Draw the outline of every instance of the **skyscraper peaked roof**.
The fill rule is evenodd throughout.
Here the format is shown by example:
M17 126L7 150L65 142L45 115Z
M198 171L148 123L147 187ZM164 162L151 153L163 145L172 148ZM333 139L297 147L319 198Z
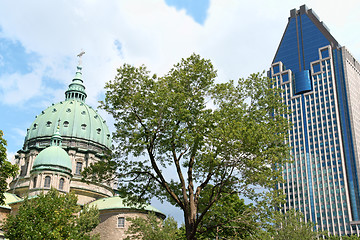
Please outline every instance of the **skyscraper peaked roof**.
M282 61L286 68L286 69L290 69L294 72L309 69L309 63L317 59L318 55L318 49L327 45L329 45L333 48L338 48L340 45L331 34L329 30L323 22L319 18L312 9L308 9L306 5L302 5L299 10L293 9L290 12L290 16L288 19L288 23L279 45L272 63ZM284 59L288 59L285 62Z

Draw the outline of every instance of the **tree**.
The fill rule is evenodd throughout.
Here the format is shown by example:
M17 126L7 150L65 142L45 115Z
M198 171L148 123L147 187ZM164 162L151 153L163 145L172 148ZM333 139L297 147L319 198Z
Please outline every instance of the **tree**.
M283 143L290 125L284 117L288 109L281 103L280 90L272 87L271 80L259 74L252 74L249 78L220 84L213 83L217 74L209 60L202 59L199 55L194 54L175 65L164 77L151 76L145 66L135 67L125 64L119 68L115 79L106 84L106 99L100 106L114 117L116 130L113 134L113 139L116 143L113 159L99 163L89 168L84 175L96 180L96 170L105 171L119 179L119 190L122 197L126 196L135 202L148 201L154 196L162 200L168 200L183 211L187 239L194 239L198 228L209 210L220 199L233 194L243 194L254 200L259 199L261 194L252 187L272 188L281 177L279 170L275 166L286 161L289 151L288 146ZM200 198L201 194L208 185L209 197L205 199ZM170 176L165 169L171 169L175 173ZM199 212L199 205L203 206Z
M3 224L4 236L10 240L14 239L76 239L80 240L85 239L97 239L98 236L90 236L89 232L99 224L99 213L97 209L85 206L83 210L80 212L81 208L77 204L77 198L75 194L71 193L65 194L60 194L56 189L52 189L46 194L41 194L34 198L26 198L20 207L17 215L9 215Z
M356 236L358 235L343 236L339 237L341 236L336 236L332 235L328 237L325 239L334 240L359 240L360 238L360 237Z
M163 221L159 220L159 218L154 214L150 213L144 218L140 217L134 218L129 218L126 220L130 220L131 224L126 233L130 235L125 240L139 239L146 240L155 240L159 239L164 240L174 240L180 233L177 227L177 222L171 216Z
M199 225L197 233L197 239L244 239L247 237L255 235L259 227L257 221L257 216L256 211L252 204L246 205L243 199L240 199L236 193L219 199L208 211L203 220ZM204 191L201 198L209 198L208 192ZM199 205L199 212L202 212L205 206ZM208 202L208 199L205 200L201 202Z
M17 173L18 169L17 165L13 165L8 161L7 160L6 148L7 144L6 140L3 137L3 132L4 131L0 130L0 205L2 205L5 203L4 200L4 193L7 189L7 185L8 185L6 181L9 177L15 177Z
M272 239L285 240L292 239L313 240L318 239L327 233L319 231L314 230L314 224L311 222L304 222L304 215L300 212L299 212L292 209L283 214L280 212L275 216L273 224L273 228L269 231L271 236L263 239Z

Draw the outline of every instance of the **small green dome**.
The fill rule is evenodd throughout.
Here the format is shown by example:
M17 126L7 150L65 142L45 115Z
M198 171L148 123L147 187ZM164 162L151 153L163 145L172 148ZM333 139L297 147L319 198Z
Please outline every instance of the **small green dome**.
M100 210L120 209L135 209L149 211L157 213L161 215L165 218L165 214L150 205L145 205L145 207L143 208L138 208L131 206L127 205L124 203L122 198L118 196L114 196L112 197L102 198L90 203L89 206L98 206L96 207Z
M33 169L30 171L51 170L63 172L72 174L71 173L72 169L72 163L70 158L66 151L59 146L54 145L56 146L52 146L48 147L40 152L35 159L33 165Z

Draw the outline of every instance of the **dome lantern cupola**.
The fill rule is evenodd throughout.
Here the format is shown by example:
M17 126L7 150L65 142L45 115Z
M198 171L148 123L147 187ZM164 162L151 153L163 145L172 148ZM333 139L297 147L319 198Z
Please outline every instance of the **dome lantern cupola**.
M84 102L87 96L87 95L85 91L85 86L83 85L82 74L81 69L82 71L82 66L78 65L77 68L77 70L74 78L70 84L68 89L65 93L65 100L71 100L75 99Z
M51 140L51 145L49 146L61 146L62 138L60 132L60 127L59 125L60 121L59 119L57 129L55 133L52 135Z

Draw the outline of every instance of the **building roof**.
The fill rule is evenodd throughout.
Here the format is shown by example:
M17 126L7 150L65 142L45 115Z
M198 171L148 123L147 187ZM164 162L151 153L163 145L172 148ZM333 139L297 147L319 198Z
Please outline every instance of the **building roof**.
M46 109L39 114L31 125L26 134L25 141L26 142L32 139L48 137L51 137L55 131L58 124L62 137L67 138L79 138L92 141L100 144L108 148L111 148L111 142L110 133L105 121L93 108L85 103L86 96L84 84L82 84L81 73L81 67L78 66L78 70L76 75L65 94L65 100L51 106Z
M150 205L146 205L142 208L134 206L126 205L121 197L117 196L112 196L114 197L110 197L99 199L89 204L91 206L95 206L95 204L100 211L102 210L119 209L133 209L149 211L154 212L160 214L165 217L165 214L160 211L152 206Z
M4 193L5 200L4 198L5 203L4 205L0 205L1 208L11 209L12 208L8 205L10 204L21 200L23 199L14 194L8 193Z
M59 146L50 146L39 153L35 159L32 171L36 171L48 169L56 171L60 171L64 172L71 173L72 169L72 163L70 158L66 151Z
M290 12L290 16L288 20L288 23L284 32L282 38L272 62L273 63L280 61L280 55L282 60L284 55L290 54L297 50L298 46L298 41L296 38L296 32L298 32L298 37L301 38L301 43L310 42L309 46L305 47L316 49L325 45L331 45L333 49L341 46L332 35L326 25L321 21L317 15L312 9L308 9L306 5L302 5L299 10L293 9ZM289 64L290 63L285 64L287 69L292 69L293 72L300 67L297 66L293 66ZM307 25L304 30L304 26L301 28L296 26L301 17L302 25ZM309 62L310 62L315 60L312 58ZM312 56L313 57L318 57L316 55ZM302 50L306 51L307 49Z

